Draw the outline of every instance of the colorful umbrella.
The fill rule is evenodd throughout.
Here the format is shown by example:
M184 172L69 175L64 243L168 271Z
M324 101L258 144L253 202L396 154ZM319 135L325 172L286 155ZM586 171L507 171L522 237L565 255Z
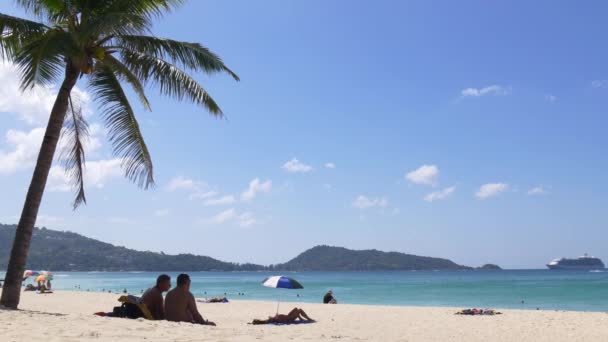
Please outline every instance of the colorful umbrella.
M303 289L304 287L297 281L295 279L283 276L272 276L263 280L262 285L266 287L274 288L291 289ZM277 302L277 315L279 309L280 299Z
M25 272L24 270L23 278L26 278L32 276L36 276L40 275L40 272L30 270L26 270Z
M48 280L52 280L53 279L52 276L49 276L41 274L42 275L37 276L35 279L36 282L44 282Z
M303 289L303 286L297 281L295 279L283 276L273 276L265 279L262 283L264 286L272 288L297 289Z

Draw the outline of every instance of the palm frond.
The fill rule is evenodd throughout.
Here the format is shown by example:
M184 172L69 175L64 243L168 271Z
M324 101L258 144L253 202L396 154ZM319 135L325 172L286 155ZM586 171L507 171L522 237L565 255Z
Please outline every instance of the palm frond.
M81 204L86 204L86 199L84 189L85 145L89 137L89 128L87 123L82 114L82 109L78 102L75 107L72 97L70 95L68 111L61 138L66 147L62 150L59 158L65 170L66 175L70 182L73 189L76 194L72 209L76 209Z
M73 57L79 53L77 48L68 33L58 29L52 29L47 31L38 37L27 41L16 54L15 61L20 70L21 76L21 85L22 89L32 88L35 85L49 85L55 83L64 70L66 64L65 60L67 56Z
M111 68L114 73L118 75L120 79L130 84L134 91L137 95L139 97L140 101L146 110L151 110L150 104L145 94L144 88L139 79L122 63L111 55L106 55L104 58L104 64Z
M145 82L150 82L158 86L161 92L166 95L181 101L185 98L194 103L204 107L215 116L221 117L223 113L218 105L202 86L186 73L174 65L162 59L127 50L121 50L121 57L123 62L137 77Z
M7 15L0 13L0 58L10 60L12 60L25 41L36 37L42 34L49 29L46 25L32 21Z
M198 43L185 42L148 36L124 35L117 37L118 47L123 47L129 50L138 52L142 54L147 55L166 60L169 59L179 66L196 71L203 71L208 73L221 72L226 72L236 80L239 81L239 77L231 70L226 66L219 56L212 52L207 48Z
M108 135L113 147L114 154L122 158L122 166L128 179L144 189L154 185L152 160L130 103L111 67L100 62L91 76L89 86L100 106L100 111L108 131Z

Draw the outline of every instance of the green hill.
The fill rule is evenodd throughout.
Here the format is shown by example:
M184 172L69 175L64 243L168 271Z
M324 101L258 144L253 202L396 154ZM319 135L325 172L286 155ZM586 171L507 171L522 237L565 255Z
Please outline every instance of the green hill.
M263 270L264 266L249 264L239 264L224 262L205 256L200 256L189 254L169 255L146 251L137 251L123 247L119 247L80 235L75 233L35 228L32 239L27 268L32 269L48 269L58 271L199 271L230 271ZM16 226L0 224L0 269L6 269Z
M454 270L471 269L470 267L459 265L449 260L445 259L412 255L396 252L384 252L376 250L352 250L341 247L323 246L317 246L302 253L295 258L283 264L275 265L274 268L278 270L299 271L305 270L316 271L360 271L383 270Z
M265 270L288 271L364 271L387 270L468 270L473 268L459 265L447 259L419 256L395 252L384 252L376 250L352 250L341 247L317 246L306 251L286 263L268 266L224 262L210 257L187 254L170 255L147 251L138 251L106 243L74 233L35 227L28 259L27 269L49 269L55 271L258 271ZM6 269L16 226L0 224L0 270Z

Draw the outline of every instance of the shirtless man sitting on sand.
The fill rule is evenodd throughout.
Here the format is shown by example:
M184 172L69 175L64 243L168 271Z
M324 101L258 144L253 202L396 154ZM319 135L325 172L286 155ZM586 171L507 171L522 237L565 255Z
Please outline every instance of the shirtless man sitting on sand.
M305 320L309 322L316 322L312 319L301 309L297 308L292 309L287 315L282 314L278 314L265 320L254 319L251 324L258 325L263 324L276 323L280 324L291 323L295 322L297 320L303 321Z
M165 274L163 274L158 277L156 282L156 286L149 289L145 292L141 298L156 321L157 320L165 320L165 315L163 293L169 290L171 286L171 277Z
M177 278L177 286L167 293L165 300L165 316L168 321L179 322L187 322L191 323L215 326L215 323L205 320L198 311L194 297L190 291L191 280L187 274L180 274Z

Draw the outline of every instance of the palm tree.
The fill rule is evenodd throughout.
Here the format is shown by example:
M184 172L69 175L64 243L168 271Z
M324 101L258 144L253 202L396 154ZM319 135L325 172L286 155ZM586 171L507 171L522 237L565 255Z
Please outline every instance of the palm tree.
M213 116L222 117L222 111L205 89L184 70L208 73L225 72L238 81L238 76L227 67L218 56L200 44L160 38L150 35L152 21L182 4L184 0L16 0L16 4L35 17L37 22L0 13L0 58L19 67L22 90L30 89L36 86L62 83L54 103L15 235L0 303L8 308L18 308L22 279L34 226L60 135L70 145L60 156L75 192L74 208L86 202L83 178L85 162L84 149L88 128L76 98L72 98L71 91L80 78L84 78L93 97L99 103L99 110L115 155L121 158L125 176L139 187L146 189L154 185L152 161L137 122L134 111L122 86L130 86L144 107L150 111L150 105L144 90L146 86L155 86L163 94L181 100L188 100L207 109Z

